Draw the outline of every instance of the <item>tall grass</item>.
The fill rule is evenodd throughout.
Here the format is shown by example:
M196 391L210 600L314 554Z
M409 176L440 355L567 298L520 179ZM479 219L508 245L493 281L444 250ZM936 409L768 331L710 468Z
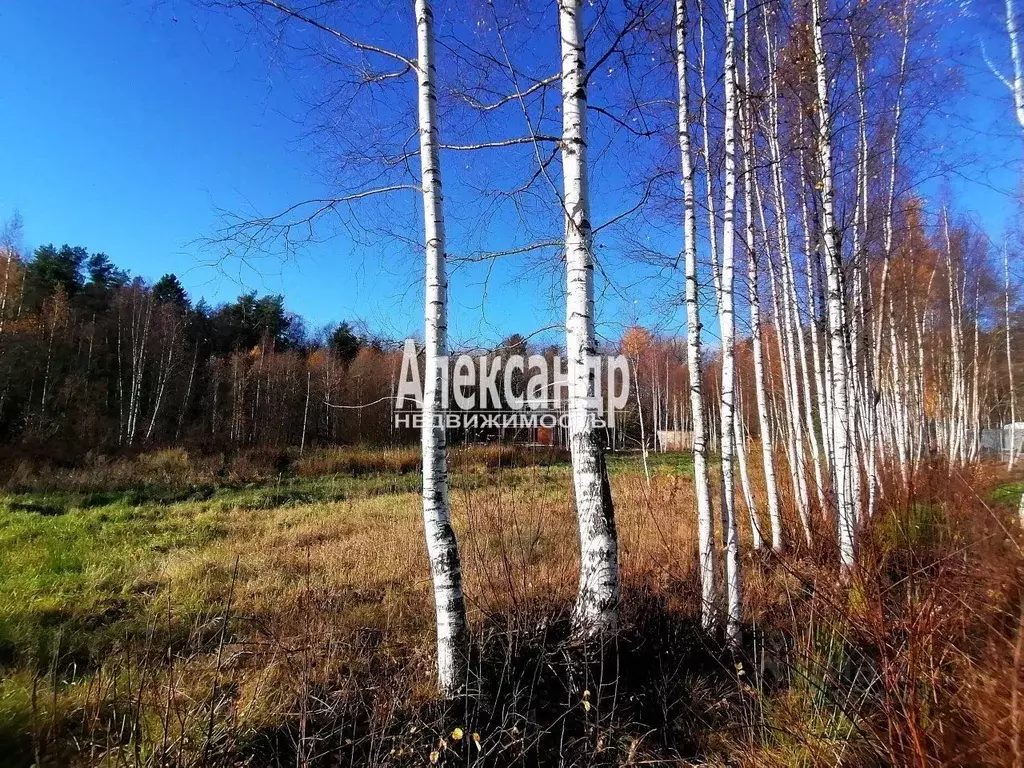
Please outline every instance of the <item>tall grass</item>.
M0 579L0 618L9 628L0 658L0 754L9 764L104 765L636 765L697 763L719 765L1020 765L1023 539L1014 522L1015 499L1006 499L1001 470L982 467L963 476L941 465L921 469L910 489L883 478L885 501L865 531L858 568L848 581L839 580L829 536L835 524L826 510L815 515L820 546L779 555L745 554L745 647L735 658L699 630L692 487L686 463L666 457L647 480L635 456L613 461L612 482L618 517L624 588L622 632L607 645L572 642L566 627L577 579L576 533L566 468L558 455L476 448L453 454L453 512L462 547L474 658L464 699L442 706L432 690L432 615L416 475L408 455L342 451L312 455L234 486L206 459L177 456L139 457L133 466L159 487L187 488L212 471L210 496L161 496L137 480L118 496L119 468L91 469L50 480L24 475L2 505L4 549L22 559ZM790 541L799 541L796 516L787 508Z

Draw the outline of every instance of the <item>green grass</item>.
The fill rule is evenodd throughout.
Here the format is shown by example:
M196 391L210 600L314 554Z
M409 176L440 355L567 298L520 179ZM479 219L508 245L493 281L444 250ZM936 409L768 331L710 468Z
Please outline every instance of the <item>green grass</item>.
M36 679L55 680L63 698L88 687L95 671L124 656L186 645L200 626L215 634L217 624L211 621L230 585L232 553L267 540L268 531L278 531L280 536L317 536L319 525L366 527L369 514L394 515L390 499L409 507L409 495L420 492L419 472L374 472L320 476L280 476L257 482L219 485L208 477L191 482L188 475L171 473L157 480L107 488L86 476L56 488L21 489L0 495L0 755L14 748L24 755L24 736L32 719L49 707L48 702L32 702ZM522 488L533 497L560 497L568 486L569 463L559 461L520 469L453 461L452 493L481 489L490 498L499 499L507 489ZM691 473L690 457L650 453L647 463L654 474ZM616 476L643 473L640 454L609 456L609 471ZM287 564L274 576L282 582L302 574L288 575ZM181 570L181 564L201 563L196 570ZM66 713L76 708L65 703L57 708Z
M144 630L147 579L165 553L182 548L197 548L227 534L231 525L224 517L240 511L274 510L381 495L417 492L420 480L416 473L351 477L291 478L274 482L231 487L194 486L188 487L143 486L111 491L40 491L0 496L0 664L30 660L45 668L60 635L61 653L79 660L105 653L116 638Z
M220 486L210 483L149 483L119 489L41 490L0 495L0 664L29 661L45 669L59 641L62 656L70 654L80 662L107 652L116 640L145 630L147 587L164 554L176 549L197 548L229 534L238 521L225 518L240 511L272 511L376 496L419 492L421 479L417 472L280 478L266 482ZM563 483L569 464L558 463L526 470L465 467L452 472L452 492L500 483L511 488L525 483L556 486ZM651 473L692 473L690 455L652 453L647 457ZM609 471L615 475L643 472L641 455L609 454Z
M165 553L182 548L197 548L229 533L239 522L224 519L237 512L275 511L379 496L419 492L421 479L418 473L379 473L354 476L293 477L235 486L193 485L141 485L115 490L44 490L0 495L0 664L31 658L45 669L58 633L62 635L63 652L79 658L104 653L114 638L144 629L145 584ZM532 469L528 480L519 469L453 472L453 492L499 482L510 487L526 482L555 483L569 470L565 465Z
M1018 481L999 485L992 493L992 500L997 503L1015 507L1019 504L1021 496L1024 495L1024 481Z
M186 546L197 546L222 534L215 515L200 510L154 505L135 505L120 498L103 505L82 505L50 495L37 498L22 496L0 500L0 549L3 553L0 571L0 662L19 660L45 666L58 643L77 661L105 652L114 636L137 631L142 597L134 588L138 577L166 551Z
M920 503L914 504L904 510L887 510L879 522L876 534L884 552L893 552L897 551L912 552L924 551L938 544L944 532L948 530L948 521L940 508L934 505Z
M647 466L651 473L664 474L678 473L688 477L692 475L693 467L692 454L688 452L682 453L663 453L649 452L647 458ZM610 474L643 472L643 458L641 452L633 453L616 453L608 455L608 466Z

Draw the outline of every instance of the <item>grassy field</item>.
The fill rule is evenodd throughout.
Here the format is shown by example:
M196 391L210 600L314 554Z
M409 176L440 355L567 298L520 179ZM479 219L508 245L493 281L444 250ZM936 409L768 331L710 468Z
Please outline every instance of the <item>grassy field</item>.
M611 457L610 470L617 509L624 585L624 630L615 649L567 647L564 629L577 582L576 536L567 463L557 454L466 450L453 455L452 500L475 639L473 696L451 708L438 705L431 690L432 613L414 452L336 451L268 462L197 460L175 450L76 470L15 473L0 503L0 762L11 765L533 764L539 761L614 764L701 762L758 765L919 764L918 755L981 764L1020 750L1017 687L1021 671L1021 538L1012 526L1019 487L987 470L967 478L931 477L925 487L891 499L862 546L866 565L851 587L837 584L827 518L819 519L821 547L776 558L746 553L744 602L749 641L744 669L696 629L696 554L689 458L652 454L648 481L636 455Z

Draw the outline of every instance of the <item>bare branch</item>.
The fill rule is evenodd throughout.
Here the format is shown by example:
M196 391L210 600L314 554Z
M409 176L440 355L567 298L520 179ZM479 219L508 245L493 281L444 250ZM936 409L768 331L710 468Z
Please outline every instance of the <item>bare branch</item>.
M371 44L360 41L343 32L332 27L278 0L216 0L213 4L228 7L239 7L251 9L255 6L264 6L272 8L285 15L300 21L333 36L353 48L366 53L371 53L386 57L403 63L405 67L400 74L417 69L415 60L393 51Z
M457 257L449 256L449 260L453 262L466 263L478 263L508 256L518 255L548 248L553 248L562 247L564 243L560 240L547 240L499 251L487 252L479 252L462 257Z
M552 142L556 143L560 141L557 137L542 135L534 135L523 137L464 145L460 145L440 144L441 149L457 151L466 151L493 148L498 148L526 144L531 144L541 141Z
M485 104L464 93L457 94L461 99L477 110L484 112L492 111L505 105L516 101L521 98L529 95L536 91L558 82L561 78L561 74L558 73L538 81L531 86L518 93L509 94L500 98L496 101L488 104Z
M993 74L1008 90L1013 91L1013 87L1010 81L999 70L994 62L990 59L983 39L980 43L982 58Z
M607 117L624 129L637 137L644 138L650 137L655 135L656 131L649 129L642 131L637 130L629 125L622 119L605 109L595 105L588 104L587 109Z

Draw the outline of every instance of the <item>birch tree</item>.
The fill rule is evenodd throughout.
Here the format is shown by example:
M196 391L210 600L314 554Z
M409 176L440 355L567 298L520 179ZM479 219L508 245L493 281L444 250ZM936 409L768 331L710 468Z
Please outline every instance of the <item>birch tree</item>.
M1016 396L1014 382L1013 360L1011 346L1010 293L1010 276L1008 251L1004 244L1003 251L1004 282L1005 347L1009 393L1010 421L1010 447L1008 459L1008 471L1012 470L1015 462L1016 444Z
M744 26L744 90L747 96L744 102L744 144L743 153L745 233L750 331L756 403L762 462L771 531L771 548L777 553L782 551L784 545L779 497L775 473L774 458L764 372L764 357L762 343L758 259L754 215L757 160L755 153L755 120L751 94L749 31L753 23L748 6Z
M421 439L423 458L423 518L434 591L437 637L437 668L439 688L446 695L454 694L465 679L467 629L460 556L450 517L445 427L441 419L442 403L440 358L447 353L447 289L444 210L440 158L433 7L431 0L416 0L413 8L416 39L416 55L411 57L332 26L323 12L333 4L293 5L280 0L209 0L212 4L242 9L252 14L269 13L320 32L355 60L346 64L355 74L358 87L377 86L415 74L418 152L402 151L399 158L384 157L372 179L376 183L332 198L299 202L278 215L243 220L223 233L222 239L262 246L270 238L284 238L286 246L295 231L312 232L314 225L326 215L335 214L356 201L410 191L419 192L423 213L425 277L425 373ZM387 173L404 174L415 154L419 154L419 177L414 184L402 180L376 185ZM358 167L365 167L365 148L360 146Z
M735 355L734 270L735 233L734 222L736 179L736 83L735 37L736 0L725 0L724 122L725 165L720 310L720 331L722 347L721 448L722 493L723 503L722 515L727 601L726 638L730 645L736 646L740 640L741 605L739 561L739 544L736 517L734 468L735 452Z
M827 62L819 0L811 0L812 30L816 77L817 149L821 180L822 231L828 290L828 312L832 377L832 439L834 455L834 481L837 503L838 533L841 564L845 571L854 566L854 528L857 517L852 491L849 411L848 406L846 339L848 335L842 281L841 252L834 215L834 203L831 122L831 112L829 100Z
M568 411L573 483L580 540L580 579L573 620L578 632L590 634L613 630L618 622L619 594L618 549L613 507L601 435L595 423L595 371L592 364L596 351L594 324L594 265L587 162L587 76L581 0L558 0L558 16L561 50L562 132L561 149L565 230L566 287L566 339L568 358Z
M770 288L774 310L775 327L789 435L786 445L792 486L806 544L810 546L812 542L809 514L809 502L805 466L803 424L800 413L800 394L796 370L791 293L780 290L777 271L769 258ZM775 238L782 263L791 261L789 229L780 135L780 106L778 45L770 31L767 14L763 14L767 54L769 62L767 95L768 113L766 135L775 223ZM770 237L762 200L758 198L759 219L766 243Z
M445 429L442 421L441 358L447 354L447 289L443 200L436 107L433 14L430 0L417 0L415 9L417 30L417 81L421 175L426 253L425 368L422 439L424 520L433 581L437 628L438 678L443 692L454 693L465 674L466 617L461 574L461 562L449 509Z
M990 68L1003 85L1010 91L1012 97L1015 116L1021 128L1024 129L1024 53L1021 49L1019 26L1015 5L1015 0L1004 0L1004 22L1010 49L1011 72L1009 76L1003 75L993 62L989 62Z
M687 318L687 359L693 439L694 482L697 512L702 625L706 631L714 627L716 592L714 530L707 462L707 436L702 375L702 328L699 311L699 287L697 271L697 243L694 172L689 126L687 42L687 15L686 0L675 0L674 11L676 73L678 100L678 133L681 157L683 196L683 230L685 269L685 299Z

